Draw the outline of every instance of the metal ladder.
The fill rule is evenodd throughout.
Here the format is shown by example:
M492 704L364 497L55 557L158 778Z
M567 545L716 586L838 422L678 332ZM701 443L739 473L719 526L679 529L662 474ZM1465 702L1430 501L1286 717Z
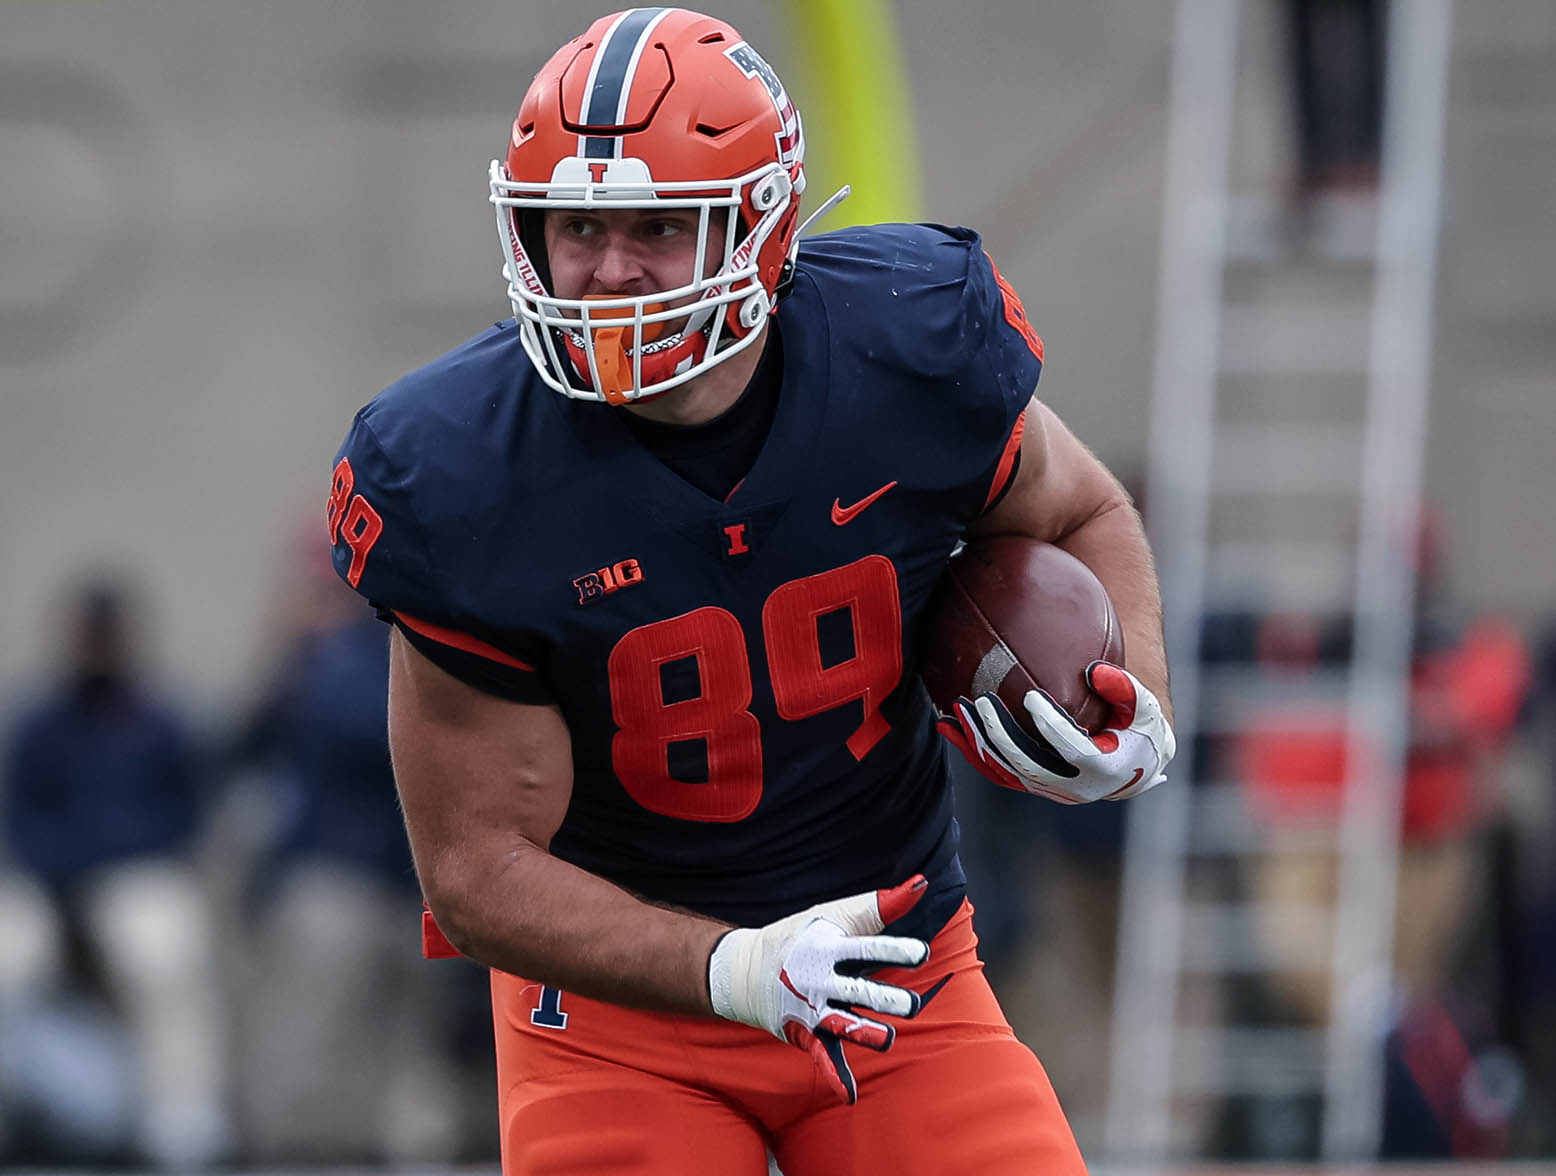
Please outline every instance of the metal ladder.
M1104 1160L1111 1162L1160 1161L1193 1147L1174 1123L1187 1101L1298 1094L1319 1099L1324 1159L1369 1160L1378 1149L1382 1101L1382 1033L1386 1031L1414 591L1413 533L1419 499L1429 373L1451 0L1394 0L1389 17L1382 169L1375 249L1350 262L1239 260L1227 248L1240 0L1179 0L1174 37L1147 503L1162 583L1179 747L1169 784L1129 804ZM1199 778L1190 731L1212 729L1234 736L1261 707L1327 705L1344 720L1350 769L1337 822L1311 833L1333 856L1338 882L1333 903L1277 904L1268 899L1190 896L1196 874L1217 860L1248 861L1266 849L1240 784ZM1351 656L1344 668L1275 680L1200 664L1200 620L1208 608L1238 604L1347 612L1355 619ZM1296 967L1328 973L1329 1023L1303 1028L1190 1020L1183 990ZM1285 952L1255 947L1253 928L1283 918ZM1277 421L1267 406L1303 407Z

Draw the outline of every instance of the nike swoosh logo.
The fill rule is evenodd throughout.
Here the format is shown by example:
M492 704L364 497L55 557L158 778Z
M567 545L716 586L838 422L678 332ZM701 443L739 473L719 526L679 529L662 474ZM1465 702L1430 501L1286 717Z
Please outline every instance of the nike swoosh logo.
M858 502L844 508L836 498L831 508L831 519L835 525L842 526L847 524L898 484L895 479Z

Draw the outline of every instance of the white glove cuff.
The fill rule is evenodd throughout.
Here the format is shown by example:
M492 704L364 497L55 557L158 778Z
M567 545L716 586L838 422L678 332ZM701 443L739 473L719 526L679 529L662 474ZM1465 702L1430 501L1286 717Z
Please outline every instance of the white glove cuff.
M761 934L758 929L738 928L728 932L719 940L710 956L708 971L710 997L713 1009L720 1017L761 1028L769 1028L760 1018L751 1001L752 986L750 981L760 948Z

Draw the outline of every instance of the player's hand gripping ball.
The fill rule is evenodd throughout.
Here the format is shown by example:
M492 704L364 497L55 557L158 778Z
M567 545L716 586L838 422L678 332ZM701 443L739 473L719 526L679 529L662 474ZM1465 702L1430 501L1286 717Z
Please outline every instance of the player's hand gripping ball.
M974 540L950 562L930 606L922 677L941 715L940 730L986 776L1005 787L1040 794L1065 804L1131 797L1162 781L1176 742L1156 697L1123 668L1123 639L1116 612L1101 583L1082 562L1053 545L1012 535Z
M713 1009L722 1017L760 1028L808 1052L825 1081L842 1102L853 1105L858 1091L842 1048L845 1042L882 1052L896 1039L892 1025L857 1012L862 1009L909 1019L917 1014L927 998L912 990L871 980L856 973L877 966L917 967L929 957L929 945L919 939L880 935L886 924L902 917L918 903L926 888L926 879L919 874L901 885L817 905L759 928L729 930L718 942L709 960L709 986Z

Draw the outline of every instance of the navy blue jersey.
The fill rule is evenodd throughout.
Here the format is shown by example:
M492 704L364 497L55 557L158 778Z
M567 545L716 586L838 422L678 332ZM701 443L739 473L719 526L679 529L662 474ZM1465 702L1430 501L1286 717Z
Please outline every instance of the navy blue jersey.
M752 468L724 502L681 479L632 436L615 407L559 397L537 378L509 320L393 385L359 412L338 458L329 511L336 569L435 660L474 684L515 699L558 704L571 731L575 779L570 805L551 851L642 896L753 926L821 901L929 874L932 892L908 933L931 933L962 898L943 744L917 673L922 612L953 548L1007 480L1042 346L970 230L892 224L809 238L778 316L783 375L773 423Z

